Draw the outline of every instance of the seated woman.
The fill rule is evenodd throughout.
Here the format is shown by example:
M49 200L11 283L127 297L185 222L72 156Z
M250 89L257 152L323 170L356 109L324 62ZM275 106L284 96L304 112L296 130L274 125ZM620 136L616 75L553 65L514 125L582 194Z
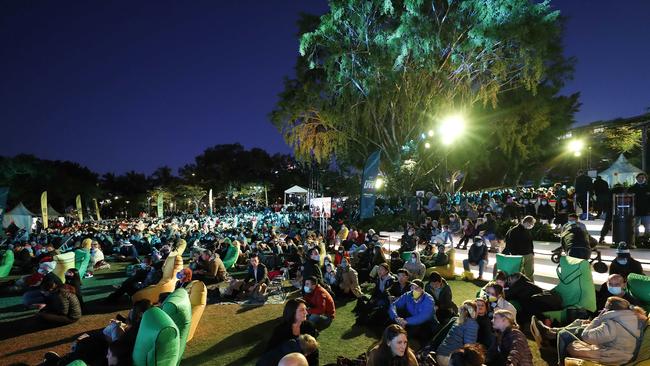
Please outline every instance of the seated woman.
M267 345L266 352L270 351L278 347L283 343L289 340L294 339L303 334L307 334L317 338L318 332L314 324L307 320L307 303L303 300L298 298L288 300L285 305L281 321L274 329ZM309 366L317 366L319 357L318 350L308 356Z
M431 295L432 295L435 301L436 311L436 316L441 324L446 324L450 319L458 314L458 307L453 303L452 296L452 292L451 288L447 283L445 279L443 279L439 273L434 271L429 276L429 281L425 287L425 291Z
M477 311L476 303L468 300L459 308L459 316L456 321L447 334L445 338L438 348L436 358L440 366L448 366L451 353L457 349L461 348L466 344L476 343L477 339L479 326L476 321Z
M90 262L90 267L87 271L87 277L92 277L95 271L106 269L110 269L110 264L105 261L105 257L100 245L97 240L93 240L91 246L90 253L91 257Z
M449 362L449 366L483 366L485 362L486 354L486 349L480 344L477 343L473 344L466 344L462 347L453 352L450 356Z
M302 334L294 339L289 339L274 349L262 355L256 364L258 366L274 366L278 365L282 358L288 354L299 353L303 355L307 358L313 353L318 351L319 344L315 338L308 334Z
M384 331L381 340L374 348L370 350L367 356L367 366L403 365L406 366L417 366L418 363L414 353L408 345L407 331L402 327L396 324L390 324Z
M336 295L340 297L349 297L357 299L363 295L360 287L357 273L355 269L351 267L346 258L344 258L336 272L337 280L337 287L332 287Z
M495 336L493 331L491 319L488 315L488 304L486 299L482 298L476 298L475 302L477 306L477 315L476 320L479 327L477 338L477 342L482 345L487 349L491 346L495 339Z
M514 314L510 311L501 309L496 311L493 318L493 327L498 334L495 341L488 351L488 365L503 366L510 365L533 366L533 358L525 335L520 331Z
M547 341L557 345L558 359L562 360L569 355L597 363L620 365L628 363L635 355L636 346L644 325L647 321L647 315L643 309L632 305L625 299L613 296L608 299L602 312L592 320L577 320L563 328L549 328L539 321L531 322L531 331L539 345Z
M411 259L404 264L404 268L408 270L412 279L423 279L426 271L426 267L420 260L420 253L415 251L411 253Z
M78 299L74 292L74 288L59 284L47 276L41 284L41 290L46 293L46 306L39 311L36 315L37 319L45 323L52 325L64 325L73 323L77 321L81 318L81 307Z
M504 294L503 287L495 283L491 283L486 287L486 291L487 299L489 304L489 308L488 315L492 318L494 313L499 310L507 310L511 312L516 318L517 312L514 306L509 302L505 298Z
M83 312L85 307L81 291L81 280L79 272L76 268L71 268L66 271L65 276L65 284L73 288L82 310Z
M403 267L405 263L403 259L401 257L399 252L397 251L393 251L390 255L390 267L393 271L397 271L399 269L403 268Z

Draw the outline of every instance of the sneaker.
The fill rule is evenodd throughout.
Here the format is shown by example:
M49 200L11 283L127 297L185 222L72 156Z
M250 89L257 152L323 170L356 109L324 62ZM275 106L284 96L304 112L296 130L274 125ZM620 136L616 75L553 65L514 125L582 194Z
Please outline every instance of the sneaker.
M93 273L89 272L87 272L84 276L84 278L92 278L94 276Z
M49 351L44 354L43 361L45 363L50 363L57 362L62 359L61 358L59 354L55 352L51 351Z
M537 327L537 321L538 321L534 315L533 315L531 319L530 328L530 332L532 335L539 349L543 346L544 342L543 337L542 339L541 333Z
M540 348L545 342L553 342L557 340L557 333L556 329L548 327L541 321L534 316L531 319L531 333Z

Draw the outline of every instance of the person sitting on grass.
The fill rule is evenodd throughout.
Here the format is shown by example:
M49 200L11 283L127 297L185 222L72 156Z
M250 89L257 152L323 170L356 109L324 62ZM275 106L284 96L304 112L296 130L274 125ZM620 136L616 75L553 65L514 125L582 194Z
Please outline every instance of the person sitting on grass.
M486 292L489 308L488 313L492 319L494 313L499 310L507 310L514 315L516 320L517 311L514 306L509 302L505 299L503 287L501 285L494 283L490 283L486 288Z
M324 277L323 279L326 285L333 289L337 289L338 288L339 280L336 269L332 263L327 263L324 267Z
M252 253L249 258L249 264L246 276L243 280L237 280L233 278L230 283L229 287L226 291L226 295L230 295L244 299L243 298L248 296L252 299L258 301L265 301L268 284L270 283L266 266L260 262L258 253Z
M391 303L404 294L410 291L411 288L410 275L409 271L403 268L397 269L397 281L394 281L388 290L389 300Z
M377 273L377 279L375 279L373 291L369 299L362 297L358 300L357 305L353 311L357 313L357 324L363 325L368 323L373 324L384 324L388 322L387 310L390 303L388 291L396 280L394 276L390 272L390 268L387 263L383 263L378 266Z
M332 288L337 297L345 297L357 299L363 294L359 285L358 275L355 269L351 267L346 258L344 258L336 272L337 281L337 285Z
M544 346L547 342L557 346L558 359L561 366L568 355L596 363L611 365L622 365L628 363L635 355L637 344L642 334L642 330L648 319L646 313L642 308L631 305L626 299L613 296L608 298L604 309L592 320L578 319L563 328L549 328L534 317L531 322L531 332L539 346Z
M103 364L112 345L117 344L122 349L130 355L132 354L143 313L152 306L149 300L145 299L135 302L126 319L119 313L115 319L111 319L109 323L106 327L90 331L81 335L72 343L71 352L63 356L59 356L56 352L47 352L44 357L46 361L41 365L46 366L60 365L64 366L76 360L80 360L89 365ZM113 357L121 359L120 355L113 350ZM124 363L117 363L121 365Z
M486 360L486 350L481 344L476 343L472 344L465 344L463 347L456 350L450 355L449 366L483 366Z
M451 288L438 272L434 271L429 276L429 281L425 287L425 291L430 294L434 298L436 306L436 317L441 324L446 324L450 319L458 314L458 308L452 299L452 292Z
M335 316L335 304L330 294L323 287L319 285L317 278L313 276L305 279L304 292L303 297L309 307L308 312L309 313L308 320L312 322L319 331L329 327Z
M277 348L285 342L292 339L296 339L298 336L307 334L317 339L319 333L314 324L307 319L308 314L307 303L301 298L287 300L285 304L281 321L273 330L272 334L268 342L267 347L265 352L269 352ZM309 366L318 366L319 360L318 350L308 355Z
M46 292L46 306L35 315L38 320L51 325L64 325L73 323L77 321L81 318L81 307L78 299L74 292L74 288L69 286L63 285L49 277L46 277L41 284L41 291Z
M409 260L404 264L404 268L409 271L410 278L414 279L418 279L423 280L426 271L426 267L420 260L420 252L412 252Z
M106 303L113 303L118 301L122 298L124 294L131 296L141 289L159 282L162 276L162 267L164 263L163 260L152 265L151 256L146 256L135 272L134 275L123 281L121 285L117 286L116 290L108 296L105 300Z
M90 263L90 267L87 271L87 277L91 277L94 275L94 271L102 270L106 269L110 269L110 264L105 261L105 257L100 245L97 240L93 240L91 246L90 252L91 258Z
M227 279L227 272L224 264L218 253L214 253L210 250L206 250L201 253L200 260L198 263L197 268L193 270L192 275L194 279L202 281L207 285L223 282Z
M462 261L465 273L465 278L469 278L473 277L469 275L470 271L470 266L479 266L479 275L478 279L481 280L483 279L483 274L484 270L488 263L488 249L482 237L480 236L475 236L473 242L468 251L468 257Z
M498 333L495 341L488 351L488 365L501 366L512 365L529 366L533 366L533 358L525 335L520 331L514 314L507 310L500 309L495 311L492 322L494 330Z
M456 321L447 334L445 338L438 348L436 358L440 366L449 366L450 356L453 351L462 347L466 344L476 343L478 334L479 326L476 321L477 311L476 303L468 300L463 303L459 310L459 316Z
M434 330L437 329L439 324L435 314L435 302L432 296L424 292L424 285L421 280L417 279L412 281L410 290L401 296L390 305L389 312L390 319L395 323L406 329L412 338L419 340L420 344L423 344L431 338L435 334Z
M286 341L279 346L261 356L261 357L256 364L258 366L276 366L284 356L294 353L299 353L303 355L307 358L314 352L318 351L319 344L315 338L308 334L302 334L296 338L290 339Z
M417 366L418 364L415 354L408 345L407 329L397 324L392 324L385 328L380 341L377 345L368 352L366 366L373 366L398 365L403 366Z

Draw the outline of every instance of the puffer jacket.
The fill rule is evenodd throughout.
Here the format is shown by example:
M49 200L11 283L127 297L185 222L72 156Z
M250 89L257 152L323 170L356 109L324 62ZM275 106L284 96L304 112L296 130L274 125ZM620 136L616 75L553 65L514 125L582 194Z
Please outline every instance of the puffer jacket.
M358 278L358 274L356 270L352 268L348 265L347 267L339 267L336 273L337 278L337 282L340 288L346 292L350 292L356 297L361 297L363 294L359 285Z
M590 344L598 346L593 352L593 358L590 359L607 364L624 364L631 360L634 354L638 338L641 336L641 326L642 324L634 312L626 309L626 310L607 311L594 318L590 324L586 327L581 336L582 340Z
M507 328L497 339L492 345L488 351L488 359L490 364L498 364L522 366L533 366L533 360L532 353L530 349L525 335L518 329Z
M447 357L455 350L463 347L464 344L476 343L478 334L479 326L476 320L468 317L463 324L456 323L452 327L442 343L440 345L437 350L437 354Z

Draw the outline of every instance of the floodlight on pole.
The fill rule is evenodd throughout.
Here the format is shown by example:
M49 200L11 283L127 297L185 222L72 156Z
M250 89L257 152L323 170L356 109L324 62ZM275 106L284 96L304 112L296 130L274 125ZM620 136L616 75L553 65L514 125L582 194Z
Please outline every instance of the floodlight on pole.
M383 187L384 182L383 178L379 177L377 177L375 181L375 189L381 189L382 185Z
M428 142L427 141L424 145L425 148L428 149L431 147L430 143Z
M428 135L429 137L433 137L434 133L434 132L433 130L429 130L428 133Z
M576 139L572 139L574 140L569 141L568 146L569 151L571 152L577 157L581 156L582 151L584 147L584 143L582 140Z
M441 123L440 126L440 132L443 145L451 145L463 132L465 128L465 122L464 118L460 115L454 115L446 117Z

